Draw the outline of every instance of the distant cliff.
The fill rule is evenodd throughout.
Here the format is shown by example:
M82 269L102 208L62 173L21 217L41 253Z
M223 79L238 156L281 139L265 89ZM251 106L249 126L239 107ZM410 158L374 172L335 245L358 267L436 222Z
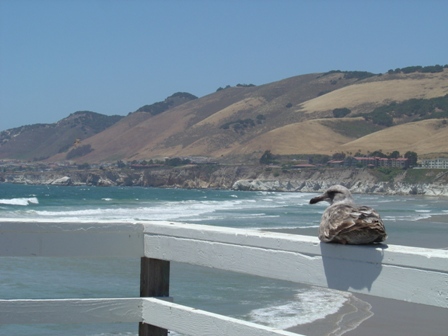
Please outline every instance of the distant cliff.
M408 175L415 175L410 171L404 171L400 174L386 180L376 176L368 169L350 169L338 170L328 169L311 172L304 172L289 178L277 178L273 177L254 179L243 179L236 181L232 188L238 190L259 190L313 192L321 192L325 190L330 186L336 184L341 184L347 187L354 193L362 193L366 194L370 193L396 195L410 195L448 196L448 171L441 171L437 172L431 171L424 172L417 178Z
M200 166L192 165L178 168L162 168L139 170L102 169L94 170L81 170L58 172L34 172L0 173L0 181L10 183L61 185L134 186L169 188L204 189L206 188L251 191L312 192L321 192L331 185L336 184L343 184L349 188L355 193L373 193L402 195L406 194L438 196L448 196L448 170L415 169L409 170L397 170L386 173L371 169L338 169L334 168L320 169L286 170L261 166L228 166L208 165Z

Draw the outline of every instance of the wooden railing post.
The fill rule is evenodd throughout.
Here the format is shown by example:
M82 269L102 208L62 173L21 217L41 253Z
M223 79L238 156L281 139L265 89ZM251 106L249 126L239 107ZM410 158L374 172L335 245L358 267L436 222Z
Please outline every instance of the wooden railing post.
M164 260L142 257L141 260L140 289L140 297L169 297L170 262ZM156 326L143 323L139 323L139 336L168 336L168 330Z

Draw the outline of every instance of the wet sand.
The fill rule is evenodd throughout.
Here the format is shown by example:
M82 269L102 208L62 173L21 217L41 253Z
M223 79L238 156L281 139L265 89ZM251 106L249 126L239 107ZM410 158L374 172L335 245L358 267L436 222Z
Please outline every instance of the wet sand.
M365 295L355 294L356 297L370 304L373 315L365 320L358 326L354 329L343 333L344 336L376 336L380 335L395 336L448 336L448 309L440 308L417 304L412 304L395 300L381 298ZM340 330L333 333L332 332L337 326L335 322L340 314L345 312L341 311L336 314L329 316L324 320L321 320L308 324L297 326L288 330L293 332L309 336L326 335L332 336L341 335Z
M434 215L428 218L423 218L417 221L420 222L428 222L443 223L447 224L448 222L448 215Z

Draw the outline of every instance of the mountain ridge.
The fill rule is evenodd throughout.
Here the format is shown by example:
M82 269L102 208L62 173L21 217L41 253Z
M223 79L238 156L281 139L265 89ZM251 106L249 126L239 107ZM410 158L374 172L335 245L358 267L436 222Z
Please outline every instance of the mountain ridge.
M81 144L89 147L92 151L71 160L90 163L123 160L143 160L168 157L202 156L226 162L246 162L257 159L267 150L279 155L300 154L331 154L339 152L354 153L360 150L366 153L380 150L384 152L397 150L401 152L414 149L420 156L448 154L448 127L445 127L448 117L442 114L435 116L435 112L448 112L443 104L426 112L432 119L415 121L409 116L394 116L394 110L387 112L390 125L383 125L369 115L377 108L386 106L392 103L398 104L413 99L429 100L435 98L448 96L448 68L445 66L435 72L407 71L390 71L384 74L375 74L359 71L334 71L301 75L257 86L247 85L226 88L197 99L191 99L157 113L139 110L121 118L101 131L82 139ZM59 150L49 157L47 161L64 161L73 146L63 151ZM18 158L12 149L5 151L5 142L0 144L0 159ZM67 135L53 141L68 144ZM21 153L20 148L16 148L16 153ZM337 109L343 114L336 114Z

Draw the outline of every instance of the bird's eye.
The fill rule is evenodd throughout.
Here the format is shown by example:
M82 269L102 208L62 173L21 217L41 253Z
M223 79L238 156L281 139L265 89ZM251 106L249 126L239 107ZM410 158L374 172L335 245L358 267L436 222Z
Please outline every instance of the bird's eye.
M340 191L334 190L329 192L328 191L328 196L333 199L335 198L336 194L341 193Z

